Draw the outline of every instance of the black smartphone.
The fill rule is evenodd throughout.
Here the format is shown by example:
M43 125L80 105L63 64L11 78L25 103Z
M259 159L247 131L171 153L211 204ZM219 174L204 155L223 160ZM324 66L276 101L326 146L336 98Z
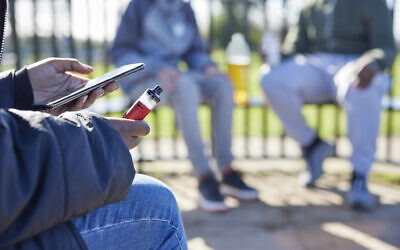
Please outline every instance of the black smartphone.
M53 109L70 102L78 98L88 94L92 91L99 88L103 87L108 84L128 76L140 70L144 69L144 63L138 63L136 64L131 64L122 66L115 69L101 76L94 79L88 81L86 85L82 88L75 91L65 96L50 102L45 105L39 105L36 109L42 110L46 110Z

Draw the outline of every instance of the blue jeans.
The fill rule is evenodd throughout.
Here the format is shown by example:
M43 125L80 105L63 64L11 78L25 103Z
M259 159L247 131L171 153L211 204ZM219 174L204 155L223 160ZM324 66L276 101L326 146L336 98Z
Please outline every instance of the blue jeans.
M80 233L82 237L89 249L187 249L186 238L179 210L175 199L171 191L161 182L153 178L137 174L130 191L125 200L100 208L89 213L84 216L73 219L72 222Z

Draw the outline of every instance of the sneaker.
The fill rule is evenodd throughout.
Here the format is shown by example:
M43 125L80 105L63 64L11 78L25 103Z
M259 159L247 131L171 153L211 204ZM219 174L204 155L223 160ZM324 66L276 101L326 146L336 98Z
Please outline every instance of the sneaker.
M334 147L317 137L311 145L307 147L302 148L304 158L305 158L307 166L307 170L299 176L299 182L303 185L309 187L315 187L315 182L323 173L322 166L324 159L334 154Z
M377 207L379 203L379 197L370 193L367 187L367 179L364 175L353 173L351 181L351 187L346 196L346 201L349 206L356 210L366 211L370 211Z
M210 174L210 175L204 178L199 181L199 190L200 192L198 202L199 207L204 211L212 213L225 212L229 210L224 201L224 197L221 194L219 190L219 184L214 175Z
M240 200L247 201L258 200L258 191L246 185L242 179L239 173L233 170L231 170L231 171L223 175L223 177L220 189L221 193L226 196L231 196Z

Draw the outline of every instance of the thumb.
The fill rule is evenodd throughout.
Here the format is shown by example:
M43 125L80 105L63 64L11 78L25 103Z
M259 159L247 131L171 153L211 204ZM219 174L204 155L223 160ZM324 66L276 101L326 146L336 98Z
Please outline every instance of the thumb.
M116 130L117 130L121 133L128 134L132 136L145 136L149 133L150 129L150 128L146 122L137 120L132 120L120 118L114 118L108 117L107 119L109 120Z
M92 73L94 69L90 66L82 63L79 60L71 58L53 58L55 59L51 59L51 62L58 73L63 73L67 71L74 72L82 74L88 74Z

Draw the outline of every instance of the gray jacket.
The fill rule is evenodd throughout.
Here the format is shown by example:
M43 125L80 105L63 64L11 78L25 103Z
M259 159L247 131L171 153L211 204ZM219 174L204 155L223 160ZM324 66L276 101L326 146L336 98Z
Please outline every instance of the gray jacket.
M83 215L92 210L123 199L129 191L135 173L131 157L119 134L106 119L92 113L66 113L58 117L38 112L17 110L12 108L31 109L34 101L32 91L26 69L17 72L11 71L0 74L0 249L86 249L85 244L77 231L69 221L71 218ZM0 5L0 16L4 19L6 6Z
M141 75L146 74L155 75L164 66L177 67L178 63L182 60L186 62L190 70L203 71L207 65L214 64L210 57L205 44L200 36L193 11L189 4L180 0L176 0L172 4L168 4L166 0L132 0L122 18L114 43L111 50L112 59L117 66L132 63L143 62L147 65L145 70L135 75L137 80Z

